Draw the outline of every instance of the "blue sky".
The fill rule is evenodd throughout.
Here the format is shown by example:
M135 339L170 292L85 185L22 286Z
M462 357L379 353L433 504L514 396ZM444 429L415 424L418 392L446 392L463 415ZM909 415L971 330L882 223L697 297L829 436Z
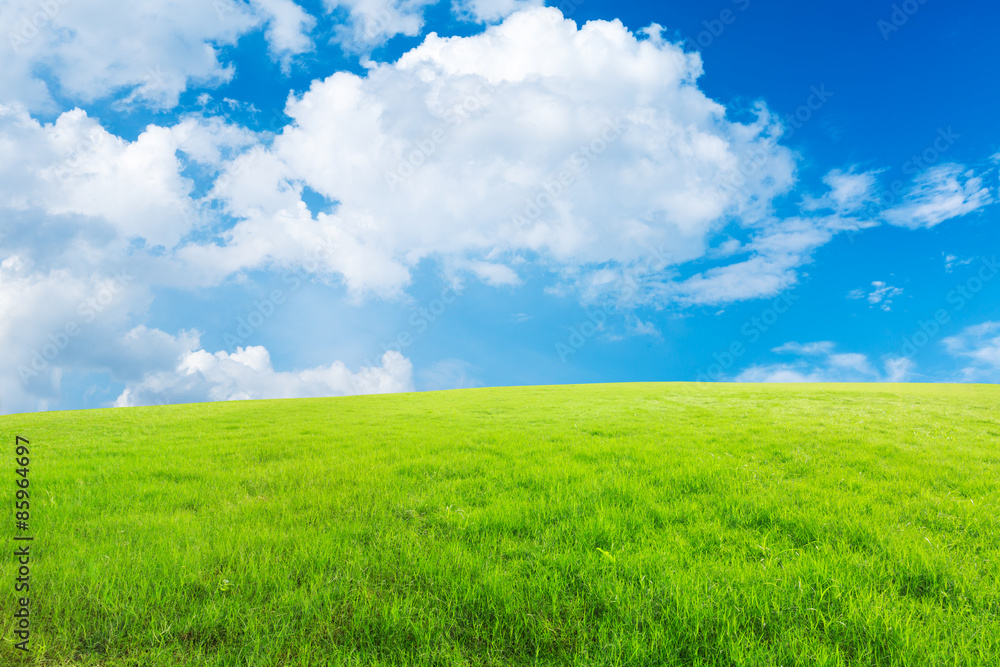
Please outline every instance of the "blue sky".
M990 41L1000 13L995 3L714 1L677 3L499 0L160 1L133 6L9 0L0 6L0 314L0 412L534 384L635 381L823 381L996 382L1000 378L999 151L1000 55Z

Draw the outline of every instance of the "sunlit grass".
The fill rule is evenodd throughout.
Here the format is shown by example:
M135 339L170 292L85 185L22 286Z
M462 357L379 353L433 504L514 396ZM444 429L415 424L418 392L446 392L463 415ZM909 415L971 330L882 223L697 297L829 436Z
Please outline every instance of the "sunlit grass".
M13 508L14 434L32 441L32 663L65 665L999 665L1000 654L1000 388L990 386L630 384L471 390L406 395L233 403L21 415L0 418L0 432L10 444L0 501ZM12 637L14 560L0 557L0 664L19 664ZM8 547L15 532L11 508L0 532Z

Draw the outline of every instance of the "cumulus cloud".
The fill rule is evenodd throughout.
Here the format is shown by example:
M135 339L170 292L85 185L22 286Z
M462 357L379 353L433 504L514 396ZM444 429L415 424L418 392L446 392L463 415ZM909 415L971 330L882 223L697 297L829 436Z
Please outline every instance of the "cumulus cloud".
M253 6L266 25L265 34L271 53L280 59L287 71L292 56L311 51L313 44L309 34L316 25L316 19L292 0L251 0Z
M383 44L396 35L416 36L420 33L424 24L423 14L426 7L436 4L437 0L323 0L328 12L341 20L336 32L336 38L344 48L350 51L363 53Z
M312 49L308 33L315 20L291 0L212 0L146 0L140 3L91 3L62 0L5 0L0 11L0 33L7 41L0 76L0 102L19 101L33 110L54 110L53 93L82 104L114 95L127 102L139 102L157 107L172 108L189 85L215 85L231 80L235 69L220 58L222 48L236 44L242 35L263 28L271 53L279 60ZM48 75L44 80L36 74L42 70Z
M825 180L830 192L805 204L806 216L775 218L770 203L794 185L795 159L780 143L781 125L762 104L753 108L754 120L739 123L697 87L701 58L663 40L633 35L618 22L595 21L580 27L551 8L529 8L471 38L430 36L395 63L370 63L367 76L339 72L289 100L286 111L293 121L268 145L260 145L252 134L216 119L185 119L173 127L150 126L132 143L111 135L82 111L66 112L53 124L40 125L23 108L8 105L0 117L0 131L11 138L11 153L30 157L0 188L9 208L25 209L40 201L47 216L79 216L106 226L119 237L173 250L153 263L192 285L216 284L241 271L280 266L311 266L319 276L341 279L356 299L368 294L400 296L420 261L439 260L449 273L466 272L492 285L518 285L518 267L529 261L555 272L566 283L595 284L599 265L629 269L648 300L685 305L718 305L777 294L797 282L799 267L838 232L873 224L852 215L868 204L875 172L831 171ZM303 48L309 17L287 3L261 0L254 7L271 12L286 51ZM196 197L197 184L185 175L192 162L219 176L206 195ZM221 224L217 216L207 220L202 211L219 207L229 217L225 227L192 239L192 233ZM685 277L681 266L705 256L724 261ZM328 206L316 212L302 201L306 187L327 200ZM649 270L646 260L655 247L670 260Z
M966 328L956 336L947 338L943 341L949 353L956 357L963 358L970 364L960 371L960 376L964 381L977 382L1000 382L1000 322L987 321L983 323Z
M268 350L261 346L239 348L231 354L224 351L209 353L203 349L189 350L183 354L174 368L147 374L138 381L128 383L115 403L116 407L157 404L236 400L333 396L412 391L412 363L398 352L388 351L383 355L380 366L363 368L353 373L341 362L295 372L280 372L273 370Z
M848 293L848 298L853 299L866 299L871 306L869 307L879 306L882 311L891 311L892 299L902 294L904 289L889 285L883 281L873 281L871 284L871 292L864 289L855 289Z
M836 345L828 340L803 344L792 341L773 349L774 353L795 355L801 358L791 362L750 366L734 379L739 382L905 382L912 376L914 363L905 357L887 357L883 359L881 371L865 355L856 353L839 353L835 351Z
M127 270L111 270L81 278L68 269L38 270L29 261L14 254L0 262L0 403L0 414L51 409L59 404L62 380L69 373L106 373L112 381L126 383L117 405L133 405L172 402L355 394L412 390L412 367L409 361L393 351L382 357L381 365L351 373L342 362L294 372L275 372L264 347L248 347L228 356L225 352L211 354L199 348L199 333L184 331L174 335L133 322L143 319L152 299L149 288Z
M58 404L63 377L68 373L104 372L119 381L129 381L151 364L172 363L179 352L176 339L156 334L124 336L147 316L155 285L193 279L177 262L166 269L157 266L170 262L170 250L208 223L192 195L196 184L181 172L189 167L219 165L225 153L242 149L253 135L215 119L183 119L171 127L150 126L132 142L113 135L80 109L65 112L50 123L39 123L21 106L0 104L0 350L0 412L43 410Z
M428 7L437 4L438 0L323 0L328 12L342 22L336 31L336 38L348 51L367 53L397 35L417 36L424 28L424 13ZM481 23L494 23L526 8L544 6L544 0L451 0L451 11L460 19Z
M911 190L905 194L901 202L883 213L883 218L891 224L912 229L930 228L950 219L971 213L993 202L993 197L982 176L960 165L946 164L930 168L918 176Z
M230 387L246 380L251 395L265 395L264 386L253 385L254 377L281 389L284 395L389 391L407 387L409 363L390 357L388 366L351 373L339 364L288 374L257 367L257 374L234 374L226 359L216 369L192 364L199 336L190 332L170 335L144 326L155 285L202 286L205 278L186 270L174 252L193 234L205 234L216 221L195 192L197 184L184 173L191 170L223 171L223 158L256 143L254 134L214 118L187 117L170 127L151 125L132 142L113 135L80 109L64 113L51 123L36 122L22 106L0 105L0 276L0 409L3 413L49 409L58 404L65 374L107 373L112 381L127 383L126 401L149 402L151 387L162 387L164 400L231 395ZM189 361L183 381L166 381L175 370L180 358Z
M81 276L68 269L38 268L30 260L14 253L0 262L0 376L0 412L7 413L47 409L58 402L62 377L67 371L99 369L126 376L128 367L138 353L153 359L169 359L171 353L158 341L147 341L158 344L145 351L118 344L134 313L145 311L149 303L148 291L129 272L108 267L103 271Z
M488 23L500 20L520 10L530 7L544 5L543 0L452 0L452 11L457 15L473 21Z
M160 246L171 249L201 223L193 194L195 182L181 174L190 163L220 164L223 152L245 146L254 140L250 132L215 119L185 119L171 127L150 125L132 143L111 134L79 108L63 113L52 123L42 124L32 118L23 106L0 104L0 209L39 219L75 219L80 232L90 225L104 226L124 240L139 240L149 247ZM0 221L0 231L8 226Z
M469 19L497 24L472 37L429 36L394 63L365 62L366 74L338 72L287 100L288 125L272 139L217 118L184 116L167 126L151 124L130 141L115 135L80 108L40 121L31 112L51 108L53 94L80 104L107 97L170 108L191 84L218 84L234 74L219 54L250 31L263 30L272 56L288 68L296 55L312 49L316 20L292 0L144 3L105 11L64 1L37 27L30 1L10 0L0 16L0 33L14 36L15 56L0 69L0 258L0 343L6 351L0 410L40 408L55 400L64 371L102 371L128 386L124 401L151 402L158 391L171 400L236 396L243 382L256 397L272 382L286 392L354 391L374 385L338 366L288 373L274 370L255 347L230 355L200 350L194 333L171 334L143 327L157 286L209 288L257 269L303 268L321 280L341 281L353 296L400 297L420 263L433 260L456 282L465 274L492 286L519 285L525 265L554 274L554 289L592 299L609 290L629 291L633 300L684 306L718 304L775 295L793 285L815 251L841 231L877 224L867 217L875 173L834 169L824 179L829 192L805 201L798 216L778 217L773 203L795 185L796 157L781 144L782 124L762 102L749 108L726 108L700 90L701 57L665 40L659 28L631 33L619 21L595 21L579 27L555 9L509 0L454 0ZM887 216L905 227L928 227L992 201L979 176L952 164L929 171ZM348 20L337 39L361 53L397 34L418 35L429 0L326 0L327 10ZM30 361L114 279L112 266L136 277L78 337L24 381L17 368ZM859 375L876 373L862 359L829 351L822 367ZM387 386L406 386L400 360L390 360ZM630 318L632 333L658 335L653 324Z
M293 121L268 148L240 158L238 174L213 193L239 221L225 236L225 242L189 249L184 257L194 263L231 270L297 262L316 245L329 245L324 268L355 291L393 294L405 287L412 269L424 258L436 258L453 267L466 267L493 284L516 283L515 265L526 256L556 271L609 262L626 265L643 259L651 247L666 246L676 263L703 256L714 234L731 223L755 226L767 212L771 200L794 183L794 159L778 142L782 127L766 108L758 104L749 123L730 121L724 108L697 89L701 58L665 42L638 39L618 22L595 21L580 27L550 7L524 10L477 36L447 39L432 35L393 64L371 64L366 77L341 72L314 84L285 108ZM762 248L784 282L800 251ZM312 215L298 195L305 185L331 202L332 212ZM757 244L770 247L789 235L780 229ZM752 154L768 156L758 168L740 171Z
M18 100L38 109L51 106L51 92L47 84L33 75L40 69L49 71L61 94L85 103L117 92L131 92L134 97L159 106L172 107L189 82L211 84L226 81L232 76L232 70L220 61L218 47L236 42L239 36L257 23L248 6L237 3L217 3L189 0L97 5L64 0L42 3L32 0L8 0L0 17L0 34L6 36L11 56L0 70L0 86L6 101Z

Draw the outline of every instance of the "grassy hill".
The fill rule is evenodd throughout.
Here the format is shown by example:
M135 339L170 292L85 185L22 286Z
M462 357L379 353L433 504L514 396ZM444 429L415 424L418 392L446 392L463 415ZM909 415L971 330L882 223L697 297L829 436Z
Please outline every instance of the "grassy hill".
M999 665L1000 641L1000 386L626 384L492 389L328 399L244 402L18 415L0 418L4 448L0 573L0 664L116 665ZM14 435L31 440L31 655L25 658L14 647Z

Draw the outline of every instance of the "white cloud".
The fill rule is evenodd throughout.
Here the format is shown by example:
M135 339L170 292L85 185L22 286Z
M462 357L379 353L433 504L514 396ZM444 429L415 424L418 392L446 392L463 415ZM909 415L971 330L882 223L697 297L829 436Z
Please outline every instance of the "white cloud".
M776 257L758 255L741 262L711 269L678 283L667 283L663 289L673 291L673 299L685 305L719 305L778 294L796 283L798 275L794 269L802 262L798 255L784 255Z
M383 44L396 35L416 36L424 28L424 12L428 7L437 4L438 0L323 0L327 10L336 17L345 19L337 31L337 40L349 50L363 53ZM543 6L545 0L452 0L451 9L457 18L480 23L494 23L524 9Z
M246 5L225 0L216 3L199 0L151 0L140 3L102 4L56 0L45 4L32 0L7 0L0 16L0 34L6 37L4 64L0 69L0 89L6 101L20 101L35 109L52 106L49 88L33 74L43 68L57 83L61 94L84 103L115 93L130 92L136 98L162 107L172 107L189 82L212 84L229 80L233 71L218 60L218 47L235 43L240 35L255 26L256 20Z
M874 306L878 305L882 311L891 311L892 299L902 294L904 289L889 285L883 281L873 281L871 284L872 290L866 293L866 289L855 289L848 293L848 299L858 299L867 298L868 303Z
M960 266L967 265L973 262L975 258L960 259L957 255L942 253L944 257L946 271L951 273L956 266Z
M790 342L773 349L774 353L795 355L801 358L793 362L750 366L734 379L739 382L905 382L912 376L914 365L912 361L904 357L884 357L882 371L878 370L865 355L857 353L835 353L835 344L829 341L806 343Z
M107 132L98 122L79 109L63 113L52 123L43 125L32 118L22 106L0 104L0 208L45 217L72 217L107 225L125 239L140 239L150 246L162 245L169 250L179 243L184 236L199 225L199 216L191 195L196 184L181 174L188 161L218 166L223 150L243 147L253 141L251 133L213 119L186 118L173 127L149 126L131 143Z
M429 6L436 4L437 0L323 0L327 10L337 16L343 14L345 19L337 29L337 39L346 50L357 52L366 52L384 43L396 35L416 36L420 33L424 25L423 12Z
M661 338L662 334L653 321L646 322L637 316L631 316L627 318L626 324L628 330L632 335L641 336L648 336L656 338Z
M230 80L234 73L232 66L219 60L222 48L236 44L242 35L263 27L273 56L282 60L312 48L307 34L314 20L292 0L252 0L252 5L240 0L146 0L136 3L92 3L67 0L5 0L0 7L0 34L4 40L0 70L0 102L21 102L33 110L54 110L53 92L81 104L110 96L170 109L176 105L180 94L190 85L215 85ZM43 70L58 89L36 75Z
M756 225L774 197L792 187L794 170L792 153L777 143L781 127L763 106L756 107L757 120L747 125L727 120L726 109L705 96L696 85L701 59L670 44L637 39L618 22L594 21L580 28L552 8L523 10L473 38L442 38L432 35L394 64L371 64L366 78L343 72L313 83L308 92L290 101L285 112L294 120L269 148L239 159L239 173L214 193L240 221L226 235L224 244L188 248L185 260L224 272L299 261L317 244L329 246L323 270L340 276L354 292L399 293L419 260L434 257L454 267L477 268L487 282L514 284L514 266L526 255L556 271L608 262L629 265L647 256L650 247L668 246L676 263L702 257L712 236L729 223ZM774 247L786 231L780 229L756 242L779 279L765 289L780 289L801 254ZM304 185L337 204L332 212L312 216L299 199ZM767 154L764 165L746 176L739 172L747 154ZM812 235L812 248L829 236L804 227L789 234Z
M835 347L835 343L828 341L817 342L802 344L795 342L789 342L773 349L773 352L784 354L792 354L802 356L807 356L818 355L829 356Z
M798 366L787 364L771 364L773 365L752 366L741 373L735 378L735 382L752 383L792 383L823 382L827 381L821 374L804 370L803 366Z
M219 51L253 29L264 29L272 55L288 67L293 56L311 50L314 19L291 0L228 3L154 2L108 9L66 3L0 67L0 95L27 103L0 103L0 235L3 239L0 340L7 362L0 409L44 407L56 399L62 374L73 369L106 372L129 386L129 400L153 401L154 385L168 397L234 395L244 379L254 396L266 390L261 377L292 393L364 385L337 365L290 374L260 366L260 352L211 353L195 348L197 336L143 328L155 286L210 287L252 269L301 266L321 279L341 279L352 295L399 296L420 262L433 259L458 281L463 273L495 286L520 285L525 264L549 270L578 292L640 287L640 298L685 305L722 304L776 294L797 283L800 267L839 231L863 227L876 172L831 171L824 180L830 192L804 203L802 216L778 219L771 204L795 185L795 156L780 144L781 124L764 105L729 110L700 90L701 58L665 41L657 29L634 35L616 20L577 25L556 11L504 0L461 2L471 18L488 23L514 11L503 23L471 38L429 36L394 63L368 63L365 77L340 71L287 101L291 123L272 142L217 118L183 117L171 126L148 125L132 142L116 136L82 110L73 109L44 124L28 114L52 101L38 71L68 99L84 102L108 96L170 107L191 83L213 84L232 76ZM903 226L930 226L991 201L979 177L952 164L926 173L890 217ZM341 37L363 51L395 34L419 34L426 1L353 0L327 4L354 17ZM16 370L111 280L113 266L138 276L73 344L23 383ZM821 372L860 375L876 373L864 358L827 351ZM19 34L19 16L36 5L19 0L5 3L0 28ZM899 288L876 283L868 301L885 306ZM310 211L302 199L306 186L329 201L323 212ZM630 319L632 333L658 335L654 325ZM784 371L809 377L809 365L792 364ZM690 262L711 259L690 275ZM398 363L386 381L399 381Z
M494 286L515 286L521 284L521 280L517 274L513 269L506 265L487 262L475 261L458 265L458 267L466 270L472 273L485 283Z
M232 354L222 351L213 354L201 349L186 351L173 369L146 374L141 380L129 383L115 402L116 407L154 404L257 399L315 397L412 391L412 363L398 352L390 351L383 354L380 367L366 367L354 373L341 362L295 372L278 372L273 369L268 351L259 345L238 349Z
M455 14L477 22L483 22L488 23L500 20L516 12L529 7L544 5L543 0L452 0L452 7Z
M698 273L683 281L665 284L658 288L662 299L675 301L687 305L717 305L761 297L773 296L795 285L798 279L797 268L810 260L812 252L826 243L839 231L851 223L838 217L820 217L816 218L793 218L782 220L772 220L763 225L757 237L746 245L745 250L752 253L748 259Z
M66 268L37 268L30 259L13 253L0 261L0 356L0 412L7 413L48 409L59 400L61 380L66 371L104 370L126 378L138 354L152 360L169 359L171 352L162 345L152 345L143 350L121 343L120 331L125 330L134 314L144 312L151 301L148 292L129 271L109 267L83 275ZM149 338L148 343L163 343Z
M974 171L955 164L945 164L930 168L918 176L912 189L905 194L901 202L883 213L883 218L891 224L912 229L929 228L953 218L971 213L993 202L993 198L988 187L984 186L982 176L976 175Z
M868 360L867 356L859 353L838 353L829 355L828 359L828 363L831 368L848 373L855 373L862 376L870 376L876 373Z
M839 169L833 169L824 176L823 181L831 190L820 198L805 197L804 210L830 210L842 215L848 215L858 213L877 203L877 180L878 170L859 173L853 170L845 172Z
M911 359L904 357L899 357L895 358L887 358L884 364L885 369L884 381L891 383L904 382L908 380L912 375L915 364Z
M891 298L901 295L904 289L889 285L882 281L874 281L871 286L875 288L868 296L868 302L873 305L878 304L882 304L883 310L889 310L888 306L891 304Z
M1000 382L1000 322L987 321L983 323L965 328L958 335L944 339L945 346L952 355L970 360L970 365L962 369L960 373L963 380L977 382Z
M316 19L291 0L251 0L252 4L266 23L265 35L271 52L282 60L283 65L287 71L292 56L313 50L313 44L309 34L316 24Z
M775 219L770 202L794 185L794 155L778 143L782 127L761 104L749 124L728 121L727 110L697 89L701 59L659 38L638 39L617 22L594 21L580 28L553 8L524 10L473 38L442 38L432 35L394 64L370 64L367 77L338 72L287 103L293 122L265 148L251 134L216 119L186 119L172 127L149 126L133 143L114 137L80 110L64 114L52 125L41 125L17 107L5 107L6 131L18 156L28 156L0 187L8 208L28 210L33 202L45 202L40 213L99 222L121 237L168 250L150 263L166 283L210 286L242 271L277 266L307 266L320 277L341 279L356 299L367 293L398 297L420 261L435 258L451 273L464 271L492 285L519 285L518 267L528 261L553 271L573 285L597 284L597 265L629 270L643 292L634 300L717 305L777 294L798 282L798 268L838 232L870 224L847 216L869 199L874 173L830 171L825 180L831 190L820 198L834 214ZM254 7L269 7L286 50L304 48L309 19L292 5L275 1ZM222 174L206 198L194 198L195 183L181 174L192 161ZM215 235L190 236L219 222L203 212L219 202L236 222ZM307 186L331 202L326 212L312 213L301 199ZM718 264L681 280L682 264L709 256ZM668 260L654 268L642 266L653 248L664 249Z
M51 409L59 404L63 377L68 373L107 373L111 380L127 384L118 403L131 405L170 402L218 400L245 397L271 398L403 391L412 389L410 362L396 353L387 353L379 366L351 372L340 362L296 372L275 372L264 348L247 348L231 356L222 351L213 355L199 349L199 334L183 331L175 335L133 323L144 318L152 300L148 285L129 270L109 270L81 278L69 269L40 270L17 254L0 261L0 408L0 414Z
M422 390L433 391L481 387L482 383L475 378L473 365L460 359L444 359L430 364L417 373L417 377Z

